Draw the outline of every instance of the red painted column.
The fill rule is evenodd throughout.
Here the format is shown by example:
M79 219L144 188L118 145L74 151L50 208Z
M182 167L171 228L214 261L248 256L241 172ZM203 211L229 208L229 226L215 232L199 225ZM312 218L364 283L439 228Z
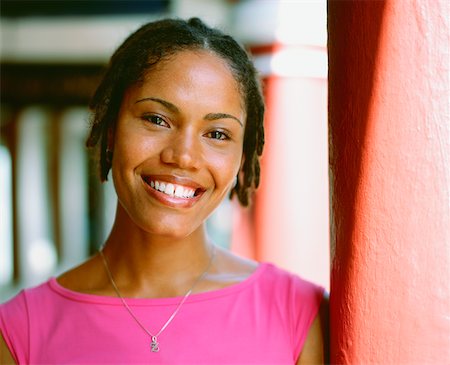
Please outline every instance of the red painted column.
M328 1L330 166L332 175L332 242L335 246L331 283L331 320L332 362L338 364L450 364L450 186L449 75L449 4L448 0L410 1L387 0L383 1Z
M255 207L255 228L256 258L262 261L271 261L329 289L329 242L327 153L326 106L326 99L327 84L325 78L281 77L275 74L268 77L265 84L267 109L265 129L266 143L261 165L261 185L256 194Z

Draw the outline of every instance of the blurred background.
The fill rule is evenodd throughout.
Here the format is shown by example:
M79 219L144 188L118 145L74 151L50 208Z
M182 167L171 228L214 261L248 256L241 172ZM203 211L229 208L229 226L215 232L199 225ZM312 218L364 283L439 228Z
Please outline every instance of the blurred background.
M115 214L116 198L111 183L100 184L95 164L84 146L89 124L88 102L112 53L125 37L144 23L167 16L185 18L196 16L232 35L251 52L264 81L267 109L265 124L266 144L262 162L261 184L251 208L243 209L234 201L225 201L207 222L208 232L216 243L246 257L275 263L329 289L329 189L328 178L326 1L246 0L136 0L44 1L2 0L1 5L1 55L0 200L0 301L6 300L24 287L35 285L77 264L96 251L108 235Z

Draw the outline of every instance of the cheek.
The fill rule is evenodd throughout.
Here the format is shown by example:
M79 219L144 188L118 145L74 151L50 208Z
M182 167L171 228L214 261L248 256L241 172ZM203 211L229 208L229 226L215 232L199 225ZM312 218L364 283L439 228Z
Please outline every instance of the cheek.
M215 159L210 161L210 163L213 168L215 172L215 178L217 186L227 186L232 183L232 182L235 177L239 172L241 164L242 149L236 149L236 151L232 152L222 155L218 155Z
M122 130L120 134L117 134L117 138L115 142L113 165L113 167L115 162L118 167L123 166L132 167L132 165L137 166L148 158L151 152L154 152L158 147L156 142L150 138L141 134L143 133L135 133L132 131Z

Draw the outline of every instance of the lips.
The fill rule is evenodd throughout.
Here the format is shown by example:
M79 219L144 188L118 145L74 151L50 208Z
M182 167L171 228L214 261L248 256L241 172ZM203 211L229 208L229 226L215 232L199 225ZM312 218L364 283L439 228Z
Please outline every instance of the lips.
M180 203L192 203L200 197L206 189L189 179L170 176L143 176L143 180L150 189L150 193L160 201L169 205Z

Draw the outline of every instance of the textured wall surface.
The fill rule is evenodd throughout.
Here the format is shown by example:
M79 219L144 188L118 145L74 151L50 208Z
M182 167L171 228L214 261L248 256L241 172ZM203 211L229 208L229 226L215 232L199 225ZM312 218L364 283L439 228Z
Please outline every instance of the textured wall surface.
M340 364L450 364L450 186L449 61L449 24L450 4L447 0L425 1L388 1L329 1L329 106L330 158L333 220L332 237L334 252L331 287L332 362Z

